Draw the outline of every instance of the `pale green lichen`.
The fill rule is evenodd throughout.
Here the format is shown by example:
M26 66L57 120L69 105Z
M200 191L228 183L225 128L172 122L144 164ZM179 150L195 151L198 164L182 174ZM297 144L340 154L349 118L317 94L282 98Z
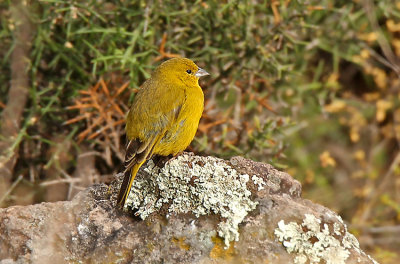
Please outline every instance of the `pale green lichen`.
M321 226L321 220L310 214L305 214L302 224L292 222L285 224L283 220L280 221L274 233L278 239L283 245L289 253L294 253L295 255L294 261L296 264L309 263L319 263L323 262L329 264L344 264L350 255L349 249L353 249L359 253L363 254L359 247L359 243L355 237L347 231L347 227L344 225L344 230L340 230L340 224L334 224L333 231L334 235L342 235L342 239L340 240L332 235L327 224L324 224L322 229Z
M342 242L345 247L350 247L353 245L354 245L353 249L360 254L365 255L371 262L375 264L379 264L378 262L374 260L371 256L367 254L360 249L359 243L355 236L349 233L348 234L347 227L341 217L342 216L337 215L336 217L340 223L344 226L344 231L347 235L344 236Z
M126 205L136 211L137 215L144 219L161 208L165 204L169 204L168 211L171 214L187 213L191 211L197 218L201 215L218 214L225 219L220 222L217 229L219 236L223 237L227 248L230 241L238 241L239 237L238 226L244 219L246 215L256 207L257 203L250 199L251 192L246 188L246 184L249 180L249 175L245 174L240 174L223 160L212 157L202 157L183 154L169 161L161 168L155 166L151 160L145 169L149 175L146 177L138 177L135 181L127 200Z
M252 176L252 180L254 183L254 185L258 186L258 191L262 190L264 189L263 185L267 185L266 184L263 179L264 178L258 177L255 175Z

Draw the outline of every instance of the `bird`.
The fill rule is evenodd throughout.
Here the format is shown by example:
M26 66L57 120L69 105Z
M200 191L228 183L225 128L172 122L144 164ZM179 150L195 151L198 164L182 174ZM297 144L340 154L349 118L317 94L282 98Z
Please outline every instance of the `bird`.
M125 131L128 140L126 150L124 165L125 165L124 178L117 199L117 207L123 208L130 191L136 175L145 161L151 159L153 155L166 156L175 156L185 150L193 139L197 130L204 107L204 94L198 82L200 77L209 75L209 73L196 65L193 61L187 58L172 58L162 63L152 72L151 77L144 82L137 93L127 115Z

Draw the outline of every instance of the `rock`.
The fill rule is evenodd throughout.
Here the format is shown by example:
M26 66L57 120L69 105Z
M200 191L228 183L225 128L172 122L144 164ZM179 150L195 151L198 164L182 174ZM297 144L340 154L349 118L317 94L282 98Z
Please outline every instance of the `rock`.
M235 157L227 161L211 157L201 157L186 153L159 166L150 161L141 170L136 178L124 212L115 209L115 201L122 175L109 186L103 184L95 185L79 193L70 201L11 207L0 210L0 264L11 263L286 263L377 263L362 251L355 237L349 233L346 226L338 215L326 208L301 198L301 184L287 174L274 169L271 165L254 162L240 157Z

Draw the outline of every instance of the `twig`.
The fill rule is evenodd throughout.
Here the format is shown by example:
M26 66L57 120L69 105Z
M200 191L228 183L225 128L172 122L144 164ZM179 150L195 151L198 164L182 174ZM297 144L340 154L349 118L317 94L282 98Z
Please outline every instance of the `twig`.
M61 179L46 181L39 184L41 186L46 186L62 183L73 183L80 182L83 180L79 178L68 178L66 179Z
M365 206L364 211L360 218L360 222L362 223L366 221L369 217L371 213L373 207L389 182L393 173L397 167L400 163L400 152L398 152L396 156L388 170L384 176L380 184L376 190L375 192L372 192L368 202Z
M147 31L150 18L150 14L151 6L153 5L153 1L151 0L150 2L149 0L145 8L144 13L144 17L145 19L143 29L143 33L144 35Z
M163 59L165 58L169 58L180 57L180 55L178 54L170 53L166 53L165 50L165 46L167 39L167 35L168 34L164 33L162 39L159 50L160 55L154 59L154 61L158 61Z
M363 232L364 231L371 233L377 234L386 233L400 233L400 225L395 225L397 226L387 226L373 227L363 228Z
M14 181L12 185L8 189L0 199L0 207L2 207L2 204L4 200L5 200L8 195L9 197L9 195L19 183L23 178L22 174L21 176L20 174L17 179L17 180Z
M378 24L374 10L375 8L373 1L369 0L364 0L363 5L364 3L364 8L371 25L376 34L378 35L377 40L380 47L387 60L387 61L383 58L378 55L377 53L373 52L372 55L385 65L389 67L400 77L400 68L398 63L397 56L394 55L393 51L390 46L381 29Z

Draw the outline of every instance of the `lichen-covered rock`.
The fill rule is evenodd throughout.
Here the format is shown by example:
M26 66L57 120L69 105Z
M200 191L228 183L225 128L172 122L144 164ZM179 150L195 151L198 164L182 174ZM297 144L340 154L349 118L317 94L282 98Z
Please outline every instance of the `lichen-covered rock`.
M149 161L138 174L128 201L128 213L115 210L115 199L122 176L110 185L96 185L78 194L72 201L40 204L22 207L16 206L0 210L0 264L11 263L373 263L374 261L361 250L355 237L350 234L339 216L324 207L300 198L301 185L287 174L279 171L268 165L236 157L228 161L210 157L201 157L186 153L160 166Z
M163 205L168 206L168 215L172 214L193 213L196 217L214 214L221 216L224 220L219 223L217 230L220 237L224 238L226 249L231 241L238 241L239 237L239 225L244 219L248 213L256 208L257 202L250 199L251 191L246 187L249 180L249 174L240 174L227 163L223 160L212 157L205 157L186 155L182 155L168 162L162 168L155 166L151 160L145 170L147 176L136 179L135 186L132 190L127 200L126 205L136 211L136 215L140 216L142 219L146 219L150 214L159 212ZM260 177L258 184L265 184Z

